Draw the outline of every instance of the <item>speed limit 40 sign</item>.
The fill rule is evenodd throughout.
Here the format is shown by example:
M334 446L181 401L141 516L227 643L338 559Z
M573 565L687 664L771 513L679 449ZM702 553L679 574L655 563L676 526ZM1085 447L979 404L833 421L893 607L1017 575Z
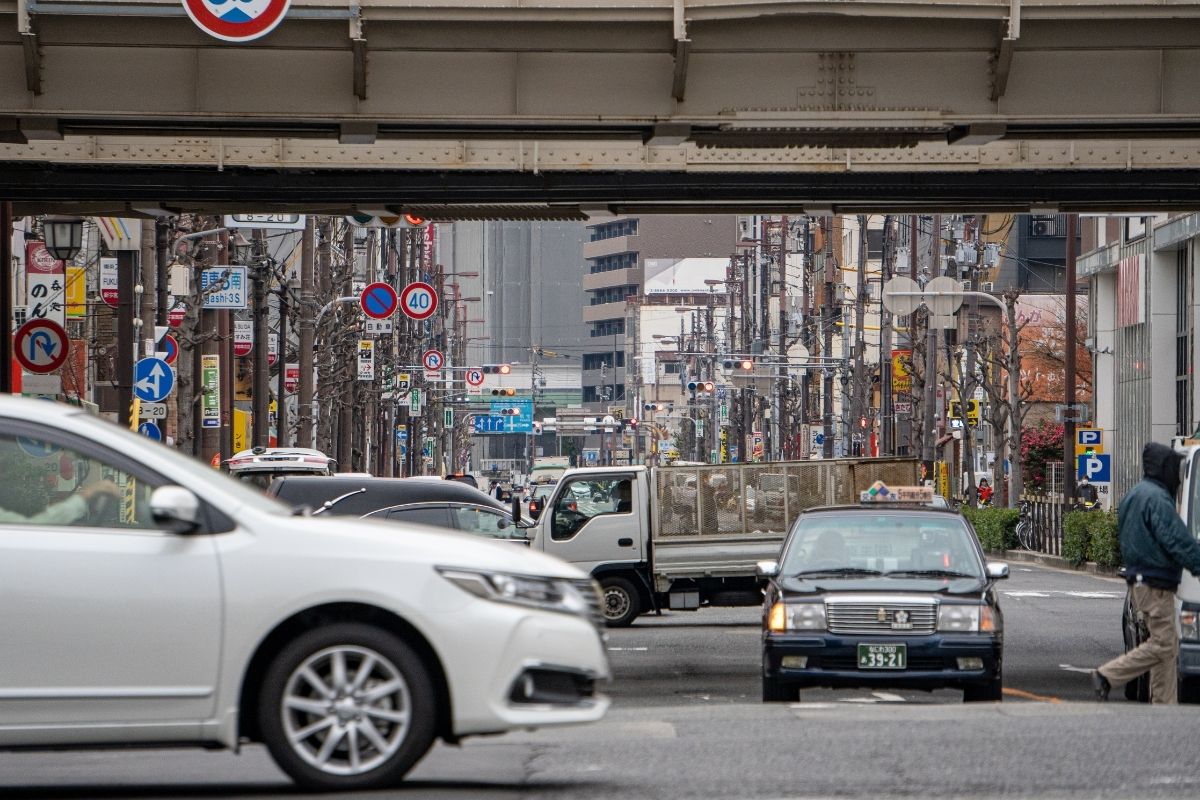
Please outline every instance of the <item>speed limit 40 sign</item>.
M400 296L400 306L406 316L414 319L421 320L428 318L436 311L438 304L437 294L432 286L423 282L415 282L406 286Z

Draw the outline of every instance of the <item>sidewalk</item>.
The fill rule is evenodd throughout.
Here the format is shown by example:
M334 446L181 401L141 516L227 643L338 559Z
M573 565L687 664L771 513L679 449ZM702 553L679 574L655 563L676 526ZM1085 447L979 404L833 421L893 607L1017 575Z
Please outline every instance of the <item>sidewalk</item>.
M1094 562L1087 562L1078 566L1064 557L1022 550L1006 550L998 552L988 553L1011 563L1031 563L1100 576L1117 577L1117 568L1098 565Z

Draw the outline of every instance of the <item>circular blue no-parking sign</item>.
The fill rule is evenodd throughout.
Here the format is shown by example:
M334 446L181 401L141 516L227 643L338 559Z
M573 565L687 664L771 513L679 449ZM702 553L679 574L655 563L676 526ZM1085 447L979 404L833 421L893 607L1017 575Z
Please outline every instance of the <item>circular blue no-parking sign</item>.
M395 291L389 284L382 282L377 282L367 285L360 295L360 306L366 315L374 319L384 319L390 317L396 310L398 303L398 297Z
M138 433L147 437L155 441L161 441L162 435L160 428L153 422L146 421L139 424L138 429Z

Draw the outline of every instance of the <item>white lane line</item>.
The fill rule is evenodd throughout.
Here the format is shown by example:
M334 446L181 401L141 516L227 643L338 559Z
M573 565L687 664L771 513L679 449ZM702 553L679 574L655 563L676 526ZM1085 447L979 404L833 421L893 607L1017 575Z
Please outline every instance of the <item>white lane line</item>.
M1091 668L1078 667L1068 664L1060 664L1059 666L1062 670L1066 671L1089 674L1093 671Z
M883 702L907 702L904 697L890 693L884 692L872 692L872 697L839 698L839 702L848 703L873 704Z
M1068 596L1091 599L1113 599L1122 597L1123 594L1115 592L1106 592L1070 591L1064 593Z
M1047 598L1051 596L1049 593L1033 591L1006 591L1002 593L1009 597L1030 597Z
M906 698L895 694L884 692L873 692L872 695L883 701L888 702L906 702Z
M1002 592L1005 596L1018 598L1025 597L1047 598L1055 595L1085 599L1118 599L1124 596L1123 593L1100 591L1081 591L1048 590L1044 591L1006 591Z
M648 651L648 647L609 647L606 649L610 652L644 652Z

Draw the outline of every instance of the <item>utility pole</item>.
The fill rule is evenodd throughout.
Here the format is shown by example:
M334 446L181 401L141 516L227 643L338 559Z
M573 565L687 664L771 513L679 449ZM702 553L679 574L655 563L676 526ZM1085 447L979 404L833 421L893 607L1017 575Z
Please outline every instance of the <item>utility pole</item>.
M336 459L340 469L347 470L355 470L354 462L353 437L355 415L355 392L357 381L357 374L347 375L343 373L341 377L340 396L338 404L338 412ZM347 224L343 236L342 249L345 262L341 275L342 282L338 289L338 296L349 296L350 292L355 261L354 228Z
M134 323L136 308L135 287L137 283L137 266L139 251L120 249L117 253L118 273L117 351L115 361L117 380L118 423L123 427L130 428L133 396L133 374L137 339ZM2 366L6 371L11 369L11 362Z
M978 304L975 296L970 296L967 300L965 337L966 365L965 371L961 376L963 391L960 397L960 408L963 414L963 456L966 463L967 483L966 489L968 501L975 506L976 492L975 465L975 438L976 428L971 427L968 413L969 403L974 397L976 385L976 353L973 326L978 316ZM979 277L984 265L984 248L982 238L982 217L976 217L974 228L974 240L976 251L976 261L971 270L971 292L979 291ZM977 426L982 424L982 412L977 423Z
M235 373L232 343L232 310L226 309L218 311L219 343L221 355L220 362L220 381L222 398L221 411L221 430L220 451L224 461L235 455L234 444L234 399L235 395L234 378ZM230 247L230 238L228 230L222 230L219 236L220 245L218 263L222 265L229 265L233 259Z
M1068 506L1075 500L1076 466L1074 450L1076 423L1076 338L1076 244L1077 214L1067 214L1066 266L1065 353L1065 396L1064 435L1064 499Z
M291 446L290 425L286 399L286 386L289 302L288 295L290 288L286 280L281 280L278 295L278 318L277 333L279 344L278 360L279 370L277 374L276 402L277 408L276 416L277 446L282 447Z
M784 412L787 405L787 390L788 386L786 337L788 317L787 312L788 266L787 262L788 252L789 220L787 215L782 215L780 225L780 243L778 261L779 298L777 350L779 363L776 368L776 391L774 395L774 406L772 410L772 423L769 430L770 444L768 451L768 460L783 460L784 442L789 428L784 419Z
M268 269L265 230L256 228L253 235L252 296L253 332L254 345L253 350L252 426L253 433L251 442L253 447L266 447L269 443L269 410L268 319L267 290Z
M823 433L824 437L823 456L828 459L834 456L833 436L833 406L834 378L831 358L833 342L834 302L833 294L835 262L833 255L833 215L826 215L822 223L825 231L824 246L824 301L822 319L823 344L822 353L824 357L822 403Z
M881 440L879 444L879 455L893 455L895 451L894 438L895 419L894 414L894 399L892 395L892 362L891 358L893 314L885 307L881 307L881 327L879 357L880 381L880 396ZM895 263L895 246L892 216L888 215L884 217L882 240L881 286L886 285L893 275Z
M299 365L297 407L299 445L308 448L314 447L313 408L314 372L314 308L316 304L314 286L316 219L310 214L306 219L302 242L301 273L298 318L298 349L297 360Z
M926 316L927 323L924 380L922 448L922 461L924 462L926 479L934 479L934 469L936 458L936 404L938 331L934 324L932 309ZM933 249L935 258L931 264L930 271L930 278L935 277L940 260L936 258L936 249ZM935 218L933 234L934 241L938 241L940 237L937 218ZM914 259L916 252L914 240Z
M858 425L859 420L866 418L869 404L867 399L868 385L866 378L865 353L865 308L869 298L866 287L867 233L868 215L858 215L859 234L856 283L856 302L853 383L853 401L850 421L852 426ZM859 426L856 435L864 437L857 455L866 455L866 428Z
M1010 477L1009 508L1016 508L1023 489L1023 479L1021 465L1021 440L1019 398L1020 353L1018 347L1018 331L1015 307L1018 296L1017 291L1011 289L1005 292L1006 319L1009 337L1008 370L1008 390L1010 406L1009 415L1009 473Z

